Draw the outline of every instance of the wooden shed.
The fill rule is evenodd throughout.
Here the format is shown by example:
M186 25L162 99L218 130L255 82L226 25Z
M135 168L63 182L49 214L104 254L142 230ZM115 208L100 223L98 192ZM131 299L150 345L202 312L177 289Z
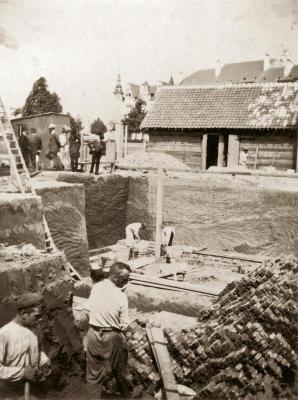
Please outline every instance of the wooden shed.
M283 82L281 83L257 83L221 84L194 86L170 86L161 88L152 107L148 112L142 123L141 128L150 134L150 143L147 151L164 152L177 158L187 165L196 169L207 169L212 166L238 167L240 150L248 148L247 165L249 169L262 169L266 167L273 167L278 170L297 170L298 165L297 158L298 82Z
M44 156L48 149L49 140L50 136L48 129L49 124L56 124L56 131L58 135L60 134L64 125L70 126L70 116L66 114L54 113L50 112L50 113L39 114L31 116L12 119L11 122L13 129L18 137L23 127L26 126L29 130L29 135L33 133L34 131L41 137L43 146L43 150L40 157L43 168L50 166L50 161L46 158Z

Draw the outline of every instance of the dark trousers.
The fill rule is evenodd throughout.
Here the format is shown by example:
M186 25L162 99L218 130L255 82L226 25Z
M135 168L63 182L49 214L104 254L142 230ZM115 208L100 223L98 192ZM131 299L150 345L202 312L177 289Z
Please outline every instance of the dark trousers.
M24 399L24 395L25 381L9 382L5 382L0 380L0 400L20 400ZM45 382L30 382L30 393L33 395L38 396L38 398L46 398L47 392L47 387Z
M86 373L86 379L88 387L89 399L100 399L102 383L108 371L112 371L120 391L127 397L132 390L132 385L129 377L128 362L128 355L126 343L121 333L114 331L98 331L90 327L87 336L87 349L86 354L87 358Z
M90 171L90 173L93 173L94 165L95 167L95 174L98 174L100 161L101 157L101 153L97 154L94 154L93 152L92 157Z
M74 173L75 172L78 170L78 158L80 157L76 156L72 156L70 157L71 159L71 169Z
M36 169L36 157L37 153L33 152L30 152L30 160L33 168Z
M30 162L30 154L27 152L22 152L22 155L24 160L27 167L28 168L29 168Z
M58 154L54 153L52 153L53 167L54 169L59 170L63 170L64 168L64 167Z

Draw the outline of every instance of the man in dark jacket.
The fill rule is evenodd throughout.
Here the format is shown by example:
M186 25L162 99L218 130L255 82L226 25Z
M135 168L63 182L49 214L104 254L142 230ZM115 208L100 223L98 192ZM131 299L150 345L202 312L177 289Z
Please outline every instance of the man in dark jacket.
M30 144L30 157L33 168L36 169L36 161L39 156L42 149L42 141L40 137L37 133L36 130L32 130L32 134L28 137Z
M22 131L19 137L19 146L27 168L29 168L30 158L30 144L27 134L28 136L28 128L23 126Z
M100 136L98 136L98 138L90 143L88 145L90 149L90 154L92 154L92 158L91 163L90 173L93 173L94 165L95 167L95 173L97 176L99 169L100 159L102 155L103 147Z
M80 134L75 131L71 131L69 139L69 153L71 161L71 169L73 172L77 172L78 166L78 160L80 155L80 151L81 141Z

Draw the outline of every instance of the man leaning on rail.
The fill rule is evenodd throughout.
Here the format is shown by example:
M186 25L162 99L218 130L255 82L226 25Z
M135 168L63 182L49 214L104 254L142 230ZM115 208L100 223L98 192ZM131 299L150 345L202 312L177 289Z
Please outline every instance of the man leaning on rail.
M103 380L109 370L111 370L114 376L120 391L122 392L122 398L135 398L141 395L139 387L133 388L129 375L128 364L128 356L127 345L125 337L125 330L128 325L128 300L126 295L121 289L127 284L131 267L121 262L116 262L111 266L108 278L100 281L95 284L92 289L88 300L87 307L89 311L89 329L86 338L86 354L87 358L86 377L89 399L91 400L100 399Z

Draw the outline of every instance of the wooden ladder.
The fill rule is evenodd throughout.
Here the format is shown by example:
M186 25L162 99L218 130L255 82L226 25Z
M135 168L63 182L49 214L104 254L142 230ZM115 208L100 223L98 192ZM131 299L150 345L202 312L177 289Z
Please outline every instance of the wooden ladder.
M0 99L0 134L3 138L7 149L10 162L10 170L12 182L17 186L21 193L29 193L35 196L38 196L32 184L32 181L20 149L17 138L13 129L7 112L1 98ZM45 240L46 250L49 253L57 249L54 243L45 217L43 212L43 227ZM73 268L69 262L67 262L67 268L69 273L74 280L78 281L82 279L78 272Z

